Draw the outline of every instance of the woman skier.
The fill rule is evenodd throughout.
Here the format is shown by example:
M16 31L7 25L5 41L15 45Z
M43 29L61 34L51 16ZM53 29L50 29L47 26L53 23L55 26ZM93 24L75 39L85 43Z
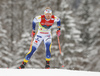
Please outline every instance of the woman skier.
M34 41L32 43L32 49L27 53L25 58L21 65L19 65L21 66L17 68L21 69L26 67L25 66L30 59L33 54L37 49L41 43L43 40L45 45L46 51L46 64L45 68L48 69L50 68L50 64L51 52L52 36L51 35L51 28L55 21L56 23L57 21L57 32L56 30L57 36L60 36L61 32L60 34L60 19L56 16L52 15L52 11L50 7L46 7L44 11L44 15L37 16L33 19L32 26L32 30L33 28L32 33L32 37L34 37L35 36ZM35 28L37 21L39 24L39 26L37 34L35 35Z

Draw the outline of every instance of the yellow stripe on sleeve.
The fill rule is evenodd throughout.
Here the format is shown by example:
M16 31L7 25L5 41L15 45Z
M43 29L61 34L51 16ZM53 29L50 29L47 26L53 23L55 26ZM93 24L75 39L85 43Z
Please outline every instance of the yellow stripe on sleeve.
M57 19L57 17L54 18Z
M41 19L41 17L36 18L39 19Z

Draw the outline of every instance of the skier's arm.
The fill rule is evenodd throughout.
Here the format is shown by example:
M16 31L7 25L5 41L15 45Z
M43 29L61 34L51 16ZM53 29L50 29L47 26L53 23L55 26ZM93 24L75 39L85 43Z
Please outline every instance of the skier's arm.
M41 21L41 16L38 16L34 18L32 22L32 30L33 28L31 36L34 37L35 35L35 31L36 23Z
M56 16L55 17L55 21L53 22L57 22L57 31L56 31L58 38L60 36L61 32L60 31L60 27L61 23L59 18Z
M60 18L58 22L57 20L57 27L59 31L60 29L60 24L61 26Z
M35 23L33 19L32 25L32 29L35 30L36 22Z
M57 26L58 30L60 30L60 26L61 24L60 20L56 15L55 18L54 22L57 22Z
M61 34L60 29L60 18L58 22L57 20L57 31L56 31L58 38Z
M32 24L32 28L35 32L35 29L36 23L41 21L41 16L37 16L33 19Z

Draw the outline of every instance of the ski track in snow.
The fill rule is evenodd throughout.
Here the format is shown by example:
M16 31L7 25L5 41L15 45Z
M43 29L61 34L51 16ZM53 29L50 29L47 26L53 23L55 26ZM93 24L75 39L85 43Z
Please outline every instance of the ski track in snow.
M77 71L62 69L2 69L1 67L0 72L0 76L63 76L61 75L66 76L100 76L100 72L96 72L84 71Z

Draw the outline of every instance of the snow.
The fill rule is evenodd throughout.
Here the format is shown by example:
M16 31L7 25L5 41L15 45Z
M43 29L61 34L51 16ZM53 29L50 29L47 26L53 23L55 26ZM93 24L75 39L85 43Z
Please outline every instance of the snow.
M94 72L80 71L74 71L62 69L0 69L0 73L1 71L0 76L63 76L61 75L66 76L100 76L100 73L98 72ZM5 72L6 72L6 73L5 74Z

